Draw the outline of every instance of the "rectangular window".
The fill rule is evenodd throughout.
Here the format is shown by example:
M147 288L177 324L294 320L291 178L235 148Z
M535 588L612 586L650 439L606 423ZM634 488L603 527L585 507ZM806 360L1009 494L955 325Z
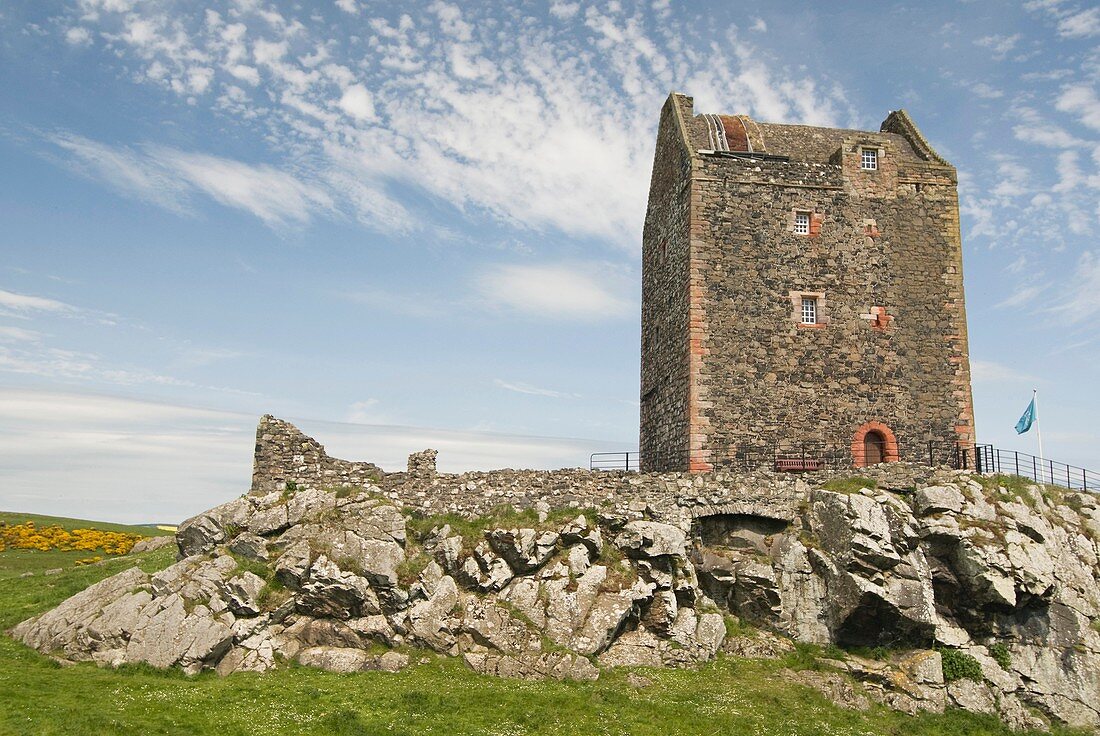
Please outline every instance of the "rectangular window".
M808 234L810 231L810 212L795 212L794 231L797 234Z
M875 149L861 149L861 157L860 161L862 170L877 170L877 157L878 151Z
M817 299L812 297L802 297L801 302L801 320L803 324L817 324Z

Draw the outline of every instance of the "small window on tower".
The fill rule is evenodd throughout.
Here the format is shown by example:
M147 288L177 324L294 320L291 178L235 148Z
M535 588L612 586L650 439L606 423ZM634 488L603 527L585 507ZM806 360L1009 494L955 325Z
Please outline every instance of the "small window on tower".
M810 230L810 213L803 211L795 211L794 228L794 232L797 234L809 234Z
M801 302L801 322L804 324L817 324L817 309L818 303L816 298L812 297L802 297Z
M877 170L878 157L878 153L877 149L862 148L860 162L862 170Z

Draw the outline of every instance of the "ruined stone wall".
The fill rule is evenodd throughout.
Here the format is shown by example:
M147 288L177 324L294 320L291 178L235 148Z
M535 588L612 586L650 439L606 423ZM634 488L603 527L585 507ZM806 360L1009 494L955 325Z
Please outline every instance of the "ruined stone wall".
M862 462L861 432L873 427L887 435L889 460L926 458L927 443L974 442L955 170L928 148L903 113L887 120L888 132L876 133L761 124L771 154L791 155L791 160L754 160L692 150L688 284L683 288L679 266L644 257L652 282L683 289L688 301L689 335L680 338L689 352L685 386L669 380L689 406L687 431L673 423L683 415L668 411L673 402L646 402L646 380L662 362L643 349L642 463L649 469L708 471L728 463L749 448L767 453L776 443L812 443L832 453L851 453ZM649 437L654 427L671 427L690 443L688 463L645 453L674 443ZM664 310L680 315L679 294L643 290L643 314L656 323ZM799 316L802 295L818 299L819 325L803 325ZM860 169L860 150L868 146L878 151L878 170ZM795 212L810 213L810 233L795 233ZM697 117L684 128L685 139L702 140ZM809 161L835 144L836 150L827 160Z
M630 508L639 513L670 519L717 513L763 514L776 519L794 519L797 506L809 487L836 474L826 472L795 475L763 470L752 472L692 474L687 472L645 473L575 469L545 470L502 469L454 474L436 472L434 449L410 455L409 471L386 473L370 462L352 462L327 456L322 445L285 421L264 415L258 427L252 491L253 496L285 491L291 482L297 490L330 490L343 486L372 489L403 508L429 515L454 513L469 517L484 516L497 507L510 506L518 510L571 507L593 509ZM925 466L900 463L869 468L866 474L885 488L908 489L927 483L940 471Z
M687 469L689 408L688 299L689 262L688 221L691 205L689 199L692 165L691 156L684 142L685 111L690 118L691 103L689 98L670 98L662 110L647 213L643 233L642 274L642 352L640 390L640 444L642 469L660 468L671 470Z
M289 482L302 489L329 489L341 486L361 487L369 483L378 481L385 473L377 466L367 462L351 462L329 457L320 443L304 434L290 423L266 414L261 418L257 428L251 493L261 494L286 490Z

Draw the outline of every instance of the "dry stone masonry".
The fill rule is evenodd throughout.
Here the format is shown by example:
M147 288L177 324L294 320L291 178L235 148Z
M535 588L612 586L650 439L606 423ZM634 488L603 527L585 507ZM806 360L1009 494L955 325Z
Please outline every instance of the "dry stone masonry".
M963 287L956 171L929 146L904 110L891 113L878 132L761 123L746 116L695 115L692 98L673 93L662 110L643 237L641 416L641 460L644 471L707 471L735 464L751 452L812 443L817 451L841 455L859 465L925 456L928 441L971 444L975 441Z
M460 658L477 672L507 677L593 680L607 667L692 667L718 656L783 657L798 641L822 646L821 671L788 671L786 677L822 691L845 707L865 708L875 701L910 712L956 707L996 714L1018 729L1061 723L1094 728L1100 725L1100 584L1097 579L1100 512L1095 496L1013 486L968 473L893 462L864 470L862 476L699 473L635 474L580 471L498 471L453 475L436 472L434 450L412 455L407 473L384 473L374 465L330 459L319 444L284 422L265 416L259 426L252 491L184 522L177 533L178 562L152 576L134 568L102 581L13 630L14 637L53 656L114 666L130 662L224 673L276 669L284 660L341 672L402 669L428 651ZM729 623L736 633L755 626L760 633L727 635Z

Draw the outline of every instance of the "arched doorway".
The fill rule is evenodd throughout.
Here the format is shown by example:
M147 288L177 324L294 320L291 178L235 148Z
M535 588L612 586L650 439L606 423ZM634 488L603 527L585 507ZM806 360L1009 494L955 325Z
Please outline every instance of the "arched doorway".
M853 437L851 449L854 467L862 467L887 462L895 462L899 459L897 439L889 427L880 422L867 422L858 429Z
M864 449L864 465L873 465L882 463L885 459L885 438L881 432L873 430L867 432L864 437L863 445Z

